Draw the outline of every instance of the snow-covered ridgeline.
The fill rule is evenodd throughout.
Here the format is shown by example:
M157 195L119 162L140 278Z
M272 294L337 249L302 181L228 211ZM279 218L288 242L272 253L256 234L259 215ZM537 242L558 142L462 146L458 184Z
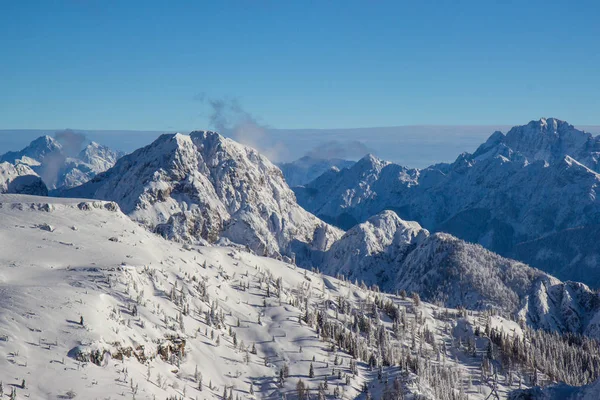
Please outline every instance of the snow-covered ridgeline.
M61 195L111 200L118 203L124 212L150 229L176 241L199 241L216 242L220 237L247 246L258 254L271 256L301 254L311 250L325 250L342 234L339 230L327 225L297 205L294 195L285 182L280 170L255 150L209 131L197 131L187 135L178 134L164 135L151 144L120 159L114 167L85 184Z
M600 139L577 129L562 120L544 119L511 129L507 134L496 132L472 154L461 154L453 164L438 164L422 170L409 169L367 156L348 169L329 171L304 187L294 189L300 205L329 223L347 229L385 210L394 210L402 219L416 221L430 231L450 233L464 240L477 243L504 256L519 259L565 280L579 280L596 287L600 285L600 272L597 260L598 246L595 242L580 239L593 236L600 222L600 201L596 193L600 180L598 161L599 157Z
M147 232L108 202L4 195L0 197L0 239L4 246L0 258L0 352L0 376L4 395L16 390L17 398L100 398L131 397L145 399L176 397L195 398L222 398L225 391L233 398L294 398L306 388L312 396L356 398L366 385L373 398L387 395L429 398L485 399L494 387L502 399L521 386L527 387L533 382L528 365L519 366L515 359L509 372L502 365L501 347L489 342L503 331L505 340L522 340L518 354L524 359L534 348L527 335L515 322L481 313L442 308L417 300L378 293L337 279L306 271L292 265L233 248L183 246ZM548 382L551 370L545 358L537 356L539 384ZM584 382L579 362L569 366L574 382ZM576 359L600 360L597 351L574 353Z
M46 185L51 189L63 189L78 186L88 181L97 174L106 170L113 166L117 159L123 154L91 141L77 154L69 154L59 140L49 136L42 136L20 151L10 151L0 156L0 161L10 163L14 165L22 165L30 167L34 172L40 176Z

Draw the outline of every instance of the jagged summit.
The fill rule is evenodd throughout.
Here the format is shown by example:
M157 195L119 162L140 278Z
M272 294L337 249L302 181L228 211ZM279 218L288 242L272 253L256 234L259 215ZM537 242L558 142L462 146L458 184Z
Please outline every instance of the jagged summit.
M284 254L289 256L315 244L315 233L324 223L297 205L295 195L285 183L281 171L257 151L211 131L194 131L188 135L178 134L164 134L152 143L120 159L115 166L86 184L67 192L68 196L95 198L116 201L123 211L152 230L174 240L189 241L205 240L211 243L223 238L248 246L259 254L273 255ZM328 229L327 236L339 237L342 233L335 229ZM328 243L332 240L319 240L318 243Z
M507 152L501 148L509 149L515 157L523 157L530 162L539 161L556 162L568 155L578 160L595 171L599 171L598 154L600 150L600 137L594 137L590 133L577 129L567 122L553 118L543 118L532 121L525 125L513 127L505 135L498 132L493 133L488 140L477 149L473 156L480 157L485 154L489 155Z
M51 137L46 135L47 136L42 136L34 140L25 148L19 151L10 151L0 156L0 161L5 162L9 162L13 164L20 163L27 165L42 161L48 156L59 154L62 150L62 146L58 141ZM35 161L33 163L29 160Z
M59 140L50 136L46 135L33 140L27 147L19 151L10 151L0 157L0 161L8 162L14 165L20 164L29 166L33 171L41 177L47 187L53 190L74 187L86 182L98 173L110 168L122 154L92 141L80 151L79 143L76 147L76 152L72 152L72 146L63 146Z
M467 241L478 243L504 256L522 259L534 266L556 274L562 279L569 279L571 271L578 271L580 266L593 266L588 275L577 273L577 277L596 288L600 283L600 273L594 261L597 253L597 246L582 246L570 229L600 225L600 200L596 194L600 179L599 170L600 150L599 139L559 119L547 118L512 128L505 134L496 131L473 154L463 153L450 165L433 166L422 170L410 170L396 164L388 164L378 170L380 164L369 158L363 159L359 166L337 172L328 172L301 188L295 188L298 202L309 211L326 221L347 230L385 209L395 210L403 219L417 221L431 232L447 232ZM533 248L534 244L545 246L549 241L536 240L551 234L556 246ZM525 254L520 248L527 248L529 255ZM521 246L525 241L533 244Z
M391 163L380 159L373 154L369 153L356 162L354 166L355 169L372 169L380 171L384 167Z

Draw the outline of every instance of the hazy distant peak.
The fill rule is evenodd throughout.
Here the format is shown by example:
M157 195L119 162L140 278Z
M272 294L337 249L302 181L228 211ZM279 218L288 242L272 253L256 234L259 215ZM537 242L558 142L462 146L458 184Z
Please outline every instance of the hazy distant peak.
M384 166L390 164L390 162L384 161L380 159L371 153L369 153L356 162L355 167L357 169L375 169L380 171Z

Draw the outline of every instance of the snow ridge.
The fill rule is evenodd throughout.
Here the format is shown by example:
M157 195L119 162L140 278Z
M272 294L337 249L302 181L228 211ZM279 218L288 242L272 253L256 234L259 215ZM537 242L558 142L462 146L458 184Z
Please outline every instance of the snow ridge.
M0 162L0 193L19 193L45 196L48 195L48 189L39 176L28 166L21 164L13 165L7 162Z
M114 167L81 186L65 192L64 196L84 197L116 201L125 213L155 232L176 241L198 241L215 242L221 238L245 245L259 254L273 256L301 254L309 249L326 250L332 241L342 235L339 230L329 227L297 205L294 194L287 185L280 170L256 151L210 131L194 131L190 135L176 134L161 135L155 142L120 159Z
M63 189L78 186L88 181L97 174L104 171L113 166L122 153L113 150L94 142L89 143L79 154L73 157L68 154L59 140L49 136L43 136L31 142L29 146L19 151L11 151L0 156L0 162L9 162L16 165L25 165L29 167L39 175L50 190Z
M377 284L383 291L394 292L401 290L418 293L426 301L439 303L452 308L464 307L471 310L495 309L511 313L518 319L531 326L552 331L584 333L591 336L600 337L600 301L597 294L584 284L572 282L563 282L543 272L516 261L504 258L483 248L479 245L468 243L445 233L431 234L417 223L402 221L393 211L385 211L352 228L326 252L318 262L324 273L334 276L341 274L351 281L364 282L368 285Z
M598 160L600 138L579 130L566 122L551 118L545 118L512 128L506 135L497 131L472 154L462 154L450 165L437 165L421 170L410 170L399 165L366 158L349 168L337 171L329 171L305 186L294 189L300 205L329 223L347 229L384 210L393 210L403 219L416 221L430 231L450 233L462 239L480 244L504 256L519 259L564 279L579 279L595 287L600 287L600 273L587 274L583 273L571 274L592 263L597 246L583 246L574 237L572 229L591 229L600 224L600 200L596 193L600 180ZM559 248L547 246L550 241L559 244Z

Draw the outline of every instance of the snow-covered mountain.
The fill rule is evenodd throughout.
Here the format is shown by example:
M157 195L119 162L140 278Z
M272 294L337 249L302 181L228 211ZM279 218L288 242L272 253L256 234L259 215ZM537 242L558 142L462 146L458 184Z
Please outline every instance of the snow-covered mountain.
M588 384L597 379L600 362L600 347L591 339L532 331L497 315L440 307L417 300L378 292L272 259L257 256L239 248L181 245L152 234L121 213L117 203L82 199L67 199L14 195L0 195L0 318L0 393L8 398L14 391L17 399L114 398L158 399L177 398L244 398L255 399L306 398L306 390L318 398L367 398L382 398L484 400L493 392L505 399L517 388L563 380L572 385Z
M455 308L464 307L471 310L496 309L511 313L531 326L559 332L576 332L600 338L600 297L586 285L573 282L563 282L543 272L516 261L504 258L478 245L465 242L448 234L442 233L431 234L417 223L404 221L391 211L385 211L352 228L325 253L317 262L325 273L334 276L342 274L351 281L363 281L368 285L376 284L383 290L390 292L401 290L419 293L424 300Z
M290 187L298 186L306 184L310 182L332 168L338 169L348 168L354 164L354 161L334 158L330 159L322 159L309 156L305 156L290 163L282 163L278 165L282 172L286 181Z
M48 189L39 176L29 167L21 164L13 165L7 162L0 162L0 193L15 193L35 195L46 196L48 193Z
M545 161L550 163L559 162L567 155L573 158L594 171L599 172L600 146L600 136L595 137L591 134L577 129L568 123L554 118L543 118L538 121L531 121L527 125L514 127L505 135L500 132L495 132L474 154L475 158L490 151L497 154L499 150L509 149L513 152L519 153L530 161Z
M70 154L59 140L49 136L42 136L35 140L27 147L19 151L11 151L0 156L0 161L28 166L39 175L51 190L68 188L80 185L88 181L97 174L104 171L113 166L117 159L123 155L97 143L91 142L77 154Z
M403 219L416 221L431 231L450 233L462 239L480 244L505 256L521 259L562 279L579 279L595 287L600 286L600 273L593 264L598 254L594 246L585 248L573 233L573 229L579 229L582 236L591 235L600 223L600 199L595 195L600 179L597 162L599 139L576 129L565 122L554 119L542 119L510 130L506 135L496 132L472 154L464 153L452 164L437 165L421 170L409 169L368 156L347 169L327 172L309 184L295 189L299 204L325 221L346 229L384 210L395 210ZM593 270L588 273L579 272L591 265Z
M210 242L223 238L247 246L259 254L271 256L301 254L308 249L325 250L342 234L339 230L327 225L298 206L294 194L287 185L280 170L255 150L211 131L196 131L189 135L175 134L162 135L155 142L120 159L114 167L83 185L66 192L61 195L116 201L125 213L151 230L177 241L196 241L200 239Z

